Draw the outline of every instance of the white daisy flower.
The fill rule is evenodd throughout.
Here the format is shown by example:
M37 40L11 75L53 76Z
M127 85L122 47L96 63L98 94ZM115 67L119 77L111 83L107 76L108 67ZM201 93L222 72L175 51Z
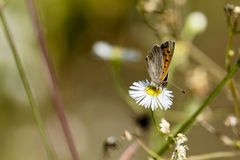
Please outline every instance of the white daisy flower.
M138 104L146 108L151 108L153 111L157 109L158 108L166 110L170 108L173 103L172 100L173 96L172 91L168 90L167 88L157 87L152 84L147 80L145 81L134 82L130 87L129 94L136 102Z
M170 133L170 123L166 120L163 118L162 117L160 124L159 123L160 130L163 134L167 134Z

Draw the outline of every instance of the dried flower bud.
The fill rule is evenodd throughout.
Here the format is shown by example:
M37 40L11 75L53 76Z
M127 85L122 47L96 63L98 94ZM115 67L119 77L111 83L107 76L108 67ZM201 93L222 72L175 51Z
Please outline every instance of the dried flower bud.
M236 116L230 115L229 115L224 122L225 125L229 127L230 126L234 127L235 126L237 125L239 121L238 120Z
M133 140L132 139L132 134L127 130L125 130L123 136L123 138L129 141Z
M118 148L119 144L119 142L117 138L113 136L108 136L110 137L107 137L103 145L103 151L105 156L107 156L109 154L110 150L114 150Z
M171 160L186 160L187 156L186 158L186 152L188 149L187 145L182 144L185 143L187 141L187 137L183 134L182 133L178 133L176 138L175 139L175 149L172 155Z
M175 143L178 144L182 144L186 142L187 142L188 139L187 138L184 134L180 133L178 133L176 138L175 139Z
M175 147L175 151L174 151L172 156L171 159L172 160L186 160L187 159L186 154L186 150L188 150L188 147L185 145L178 145Z
M233 4L227 4L224 9L225 12L227 16L231 16L233 14L234 6Z
M160 124L159 123L160 129L160 131L164 134L168 134L170 131L170 123L163 118L162 117Z

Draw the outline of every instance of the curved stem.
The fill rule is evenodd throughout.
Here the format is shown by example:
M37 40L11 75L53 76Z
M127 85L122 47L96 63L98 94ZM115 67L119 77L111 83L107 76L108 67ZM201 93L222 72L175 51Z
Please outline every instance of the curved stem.
M30 83L27 78L23 65L20 59L19 54L17 50L12 37L10 33L9 28L6 21L5 17L2 11L2 8L0 8L0 16L3 26L4 31L8 42L12 51L13 55L19 74L25 90L31 107L35 120L41 136L45 148L48 155L48 159L50 160L54 160L55 159L55 155L53 147L48 137L46 129L44 125L43 119L41 115L40 111L37 105L37 103L34 97L33 92L31 88Z
M220 92L225 85L235 74L238 70L240 66L240 59L239 59L236 64L233 65L228 73L223 79L216 87L207 98L199 108L187 119L181 124L180 124L179 128L174 131L173 136L174 138L178 133L182 132L185 132L191 125L195 120L197 117L202 111L202 110L206 108ZM172 142L169 140L159 149L158 153L161 155L162 154L168 149L169 145Z

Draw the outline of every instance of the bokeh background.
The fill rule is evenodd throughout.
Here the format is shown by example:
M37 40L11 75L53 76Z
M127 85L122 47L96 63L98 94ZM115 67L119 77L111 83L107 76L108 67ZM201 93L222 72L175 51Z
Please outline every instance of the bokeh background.
M51 58L56 70L68 120L81 160L101 159L103 152L103 143L108 136L120 137L125 129L135 133L136 127L135 118L138 116L119 95L114 84L111 67L111 62L95 55L92 48L97 41L104 41L114 46L136 49L141 58L137 61L122 61L120 77L126 93L132 82L148 78L145 61L148 50L156 43L160 43L154 32L146 25L135 1L123 0L70 0L37 0L37 6L38 12L43 26ZM47 159L29 104L13 59L12 54L3 32L2 25L0 27L0 160L38 160ZM71 157L55 112L52 106L47 84L47 78L44 65L41 59L29 13L24 0L8 0L4 10L5 15L32 86L50 135L53 144L60 160L67 160ZM206 98L208 94L220 80L206 70L204 64L200 64L191 54L198 53L183 53L189 48L181 49L180 42L176 44L177 49L174 56L170 81L188 92L184 94L170 85L169 87L175 92L174 107L168 111L158 111L160 117L165 117L173 124L182 120L181 112L190 112L189 106L194 109ZM178 20L183 26L189 14L196 11L202 12L207 17L207 29L193 37L190 41L215 63L224 69L227 38L227 27L225 14L223 8L229 2L238 5L239 1L216 0L186 1L181 0L182 4L181 9L182 19ZM217 151L232 150L227 147L215 136L211 134L197 123L187 134L189 139L188 144L189 148L188 155ZM210 123L223 133L233 137L231 131L223 125L224 118L233 111L232 103L227 97L228 95L223 91L214 101L211 105L211 109L207 109L207 113ZM130 142L122 142L117 150L111 152L110 159L117 159ZM142 160L147 159L148 155L140 148L134 159ZM145 142L154 148L157 144L152 144L151 140L155 137L153 131L149 131ZM239 36L236 36L235 48L239 47ZM236 81L240 79L239 72L236 77ZM194 77L196 79L189 82ZM140 105L138 109L142 111Z

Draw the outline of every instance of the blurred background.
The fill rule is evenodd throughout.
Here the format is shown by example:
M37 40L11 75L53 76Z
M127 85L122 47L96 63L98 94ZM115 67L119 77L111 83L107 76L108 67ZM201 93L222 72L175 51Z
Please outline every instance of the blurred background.
M170 72L169 81L184 89L188 93L184 94L169 84L169 88L174 91L175 98L173 108L167 111L157 110L159 118L163 117L170 121L172 125L182 121L185 113L189 113L201 103L218 83L225 74L224 70L227 39L227 26L224 8L227 3L239 4L239 1L216 0L188 1L183 0L170 2L169 8L174 7L169 12L176 12L178 19L173 19L178 26L174 33L169 31L168 23L162 24L164 20L172 20L171 14L159 18L157 14L144 14L153 10L162 5L160 0L137 1L121 0L70 0L37 0L37 10L43 26L51 59L56 70L67 117L81 160L89 160L100 159L103 155L103 145L106 138L110 136L120 137L126 129L133 133L137 130L136 117L148 111L139 106L133 110L122 97L118 87L120 80L122 89L127 94L129 86L136 81L149 79L146 68L145 57L152 46L169 37L176 40L176 47ZM5 37L1 23L0 39L0 160L38 160L47 159L28 101L8 44ZM37 99L49 133L59 160L67 160L71 157L68 149L57 117L52 105L47 83L47 78L40 54L30 16L24 0L8 0L4 8L4 12L18 50ZM188 144L189 148L188 155L212 152L231 150L231 148L226 146L215 136L207 131L201 125L197 124L187 133L189 139ZM224 126L223 122L229 113L233 112L232 104L227 93L223 91L216 98L204 115L206 119L222 133L234 137L230 129ZM116 150L111 151L109 159L116 159L131 142L122 142ZM151 140L157 137L154 131L148 130L146 134L146 144L155 149L159 148ZM140 148L134 159L145 160L149 156ZM116 80L114 67L112 62L117 62L121 70ZM193 31L190 23L194 23L197 27L203 25L200 31ZM148 25L157 27L160 34L158 38L153 30ZM239 36L235 37L234 48L239 48ZM197 18L188 18L193 13L198 13ZM111 55L114 49L118 49L117 55ZM240 77L239 72L235 77L237 82ZM188 42L195 47L189 48Z

